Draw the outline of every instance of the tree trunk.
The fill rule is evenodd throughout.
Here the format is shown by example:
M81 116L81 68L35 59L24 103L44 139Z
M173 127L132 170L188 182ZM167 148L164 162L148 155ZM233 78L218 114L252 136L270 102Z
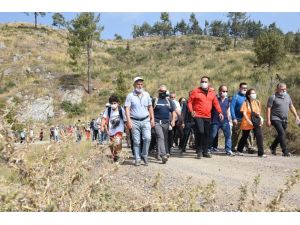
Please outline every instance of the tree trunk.
M35 29L37 29L37 13L34 13L35 19Z
M237 40L237 36L234 36L234 49L236 46Z
M87 69L88 81L88 93L91 94L91 45L88 45L87 54L87 61L88 65Z

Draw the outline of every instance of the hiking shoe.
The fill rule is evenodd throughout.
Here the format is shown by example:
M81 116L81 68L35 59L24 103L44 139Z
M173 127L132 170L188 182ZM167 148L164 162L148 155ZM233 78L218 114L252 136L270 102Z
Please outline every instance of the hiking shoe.
M170 156L169 152L168 154L167 152L166 157L169 158Z
M258 157L265 158L268 156L264 154L262 155L258 155Z
M212 158L212 155L208 153L204 153L203 156L203 157L208 158Z
M162 163L165 164L166 164L167 160L168 162L168 157L165 155L161 157L162 159Z
M290 153L284 153L283 156L286 157L291 157L293 155Z
M277 156L276 152L276 149L274 149L270 148L271 154L275 156L276 154Z
M135 166L140 166L141 164L141 160L136 160L135 162Z
M157 154L156 157L157 160L160 161L161 161L161 158L159 154Z
M248 154L255 154L255 149L251 148L248 148L247 151Z
M244 153L237 151L236 155L240 156L244 156Z
M144 163L145 166L148 166L148 158L146 157L142 157L142 159Z
M235 156L235 155L232 151L228 151L227 153L226 151L226 155L231 156Z
M119 160L119 156L114 156L113 160L114 162L118 162Z
M196 157L197 159L201 159L202 157L202 153L200 152L198 152Z

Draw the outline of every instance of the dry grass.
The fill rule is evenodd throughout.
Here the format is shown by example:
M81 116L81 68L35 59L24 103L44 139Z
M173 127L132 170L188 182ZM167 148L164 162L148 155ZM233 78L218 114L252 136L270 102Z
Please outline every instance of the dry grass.
M154 177L145 180L145 184L148 188L147 198L141 198L132 194L133 190L126 191L119 187L112 186L111 177L120 168L121 164L113 164L110 157L106 155L107 151L106 147L97 147L85 141L80 144L73 143L68 136L64 136L59 144L48 144L43 146L31 145L25 145L17 148L9 135L11 125L6 123L2 116L9 112L5 111L0 118L0 211L119 211L216 211L220 210L217 200L216 191L216 183L212 181L205 185L196 185L191 183L191 177L187 177L185 184L176 188L171 192L163 187L163 176L159 173ZM249 193L247 184L242 185L240 189L240 197L237 203L237 211L298 211L293 206L285 207L281 206L282 200L285 196L300 179L300 171L295 171L287 180L283 188L268 202L263 202L258 199L260 176L255 177ZM124 151L121 156L122 161L129 157Z

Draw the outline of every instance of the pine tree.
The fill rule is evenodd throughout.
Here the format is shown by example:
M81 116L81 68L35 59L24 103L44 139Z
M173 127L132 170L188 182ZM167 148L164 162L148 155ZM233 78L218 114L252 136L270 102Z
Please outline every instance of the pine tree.
M295 35L294 42L293 40L292 47L292 52L297 53L295 54L300 54L300 34L298 31Z
M82 55L86 55L87 65L88 87L88 93L90 94L92 89L91 86L91 78L92 56L93 42L99 40L100 40L100 36L101 32L104 28L99 25L100 19L100 14L96 15L93 13L89 13L83 12L76 16L77 17L69 22L68 29L69 32L68 37L68 41L69 45L68 52L72 60L73 65L77 65L77 61Z
M284 36L280 33L274 30L270 29L269 30L262 32L257 38L254 43L254 51L256 55L257 59L257 63L260 65L266 64L268 67L268 71L270 71L271 67L279 63L285 55L284 44Z
M200 28L198 20L197 21L196 16L193 12L190 16L189 20L190 24L190 32L188 33L193 34L197 34L202 35L202 29Z
M248 18L247 17L245 12L230 12L226 15L229 19L230 29L230 33L234 38L234 49L236 46L238 37L243 37L245 33L245 24Z
M125 81L125 77L123 73L121 72L120 71L117 77L116 83L117 87L116 85L116 90L114 94L115 95L117 96L119 100L121 105L123 105L125 101L128 89L127 83Z
M33 13L34 15L35 24L34 22L35 26L35 29L37 29L37 20L38 16L44 17L46 14L45 12L35 12ZM31 14L26 12L25 14L28 16Z
M66 22L64 16L60 13L54 13L52 16L53 21L52 25L54 26L58 26L60 29L60 27L64 27L66 24Z

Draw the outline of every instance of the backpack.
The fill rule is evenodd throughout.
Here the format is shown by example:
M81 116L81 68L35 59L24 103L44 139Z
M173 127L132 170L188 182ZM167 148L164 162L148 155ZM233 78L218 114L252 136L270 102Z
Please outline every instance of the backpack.
M122 107L118 106L119 111L119 115L122 120L125 120L123 118ZM108 107L108 120L110 117L112 108L110 107Z
M155 109L158 102L158 98L155 98L154 102L153 100L153 111ZM171 109L171 104L169 99L167 98L166 97L167 102L168 103L164 105L168 105L168 108Z

